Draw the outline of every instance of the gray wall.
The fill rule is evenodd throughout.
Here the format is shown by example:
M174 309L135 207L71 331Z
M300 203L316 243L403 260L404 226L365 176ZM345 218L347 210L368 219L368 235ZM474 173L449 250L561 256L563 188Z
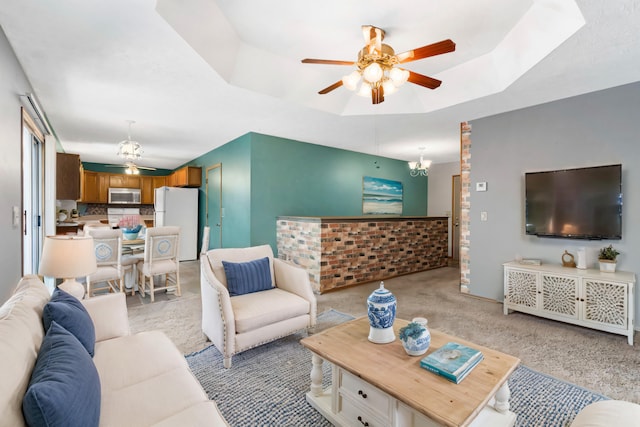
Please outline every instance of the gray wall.
M574 254L579 246L587 247L589 267L597 269L597 250L611 243L622 252L618 259L618 270L640 273L640 222L637 217L640 210L640 143L638 139L640 112L640 82L623 86L473 121L471 138L470 253L470 293L477 295L503 301L503 288L502 263L512 260L518 255L527 258L538 258L547 263L561 264L561 257L565 249ZM614 164L622 164L623 176L623 239L614 241L592 241L540 238L524 235L524 172ZM487 181L488 192L475 192L475 182ZM482 210L488 212L488 222L479 221ZM636 320L640 311L639 297L636 291Z
M9 297L21 276L21 228L12 226L12 206L21 206L21 105L19 95L33 91L3 32L0 29L0 87L0 144L2 151L0 158L0 243L0 270L2 277L0 284L0 301L4 301Z

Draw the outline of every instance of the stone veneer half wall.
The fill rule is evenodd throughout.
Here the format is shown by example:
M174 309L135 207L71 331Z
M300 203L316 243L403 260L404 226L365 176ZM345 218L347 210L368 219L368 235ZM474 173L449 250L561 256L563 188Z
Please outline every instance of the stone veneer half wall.
M471 183L470 179L471 165L471 125L467 122L461 122L461 146L460 150L461 178L460 244L460 290L465 293L469 293L470 275L470 257L469 253L470 245L470 207Z
M314 291L320 293L347 286L391 278L400 275L448 266L448 229L446 217L399 217L393 218L383 217L277 217L277 246L278 258L307 269Z

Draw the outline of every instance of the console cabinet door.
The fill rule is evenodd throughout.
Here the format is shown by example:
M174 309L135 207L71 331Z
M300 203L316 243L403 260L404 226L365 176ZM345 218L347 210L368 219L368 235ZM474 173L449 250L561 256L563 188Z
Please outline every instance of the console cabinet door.
M510 307L523 311L530 312L538 309L539 305L538 280L539 273L528 271L508 268L510 269L505 269L505 303Z
M540 308L545 312L577 319L579 315L579 281L577 277L573 277L543 273L541 275L541 304Z
M582 319L586 322L617 327L623 330L627 328L628 319L627 315L628 311L628 286L624 283L592 279L583 279L583 293L581 297L582 307Z

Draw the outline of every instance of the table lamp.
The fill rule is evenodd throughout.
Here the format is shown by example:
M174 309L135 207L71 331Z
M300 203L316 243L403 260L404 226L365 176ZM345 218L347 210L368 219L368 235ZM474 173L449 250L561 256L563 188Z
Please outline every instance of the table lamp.
M58 287L79 299L83 299L85 292L84 286L75 280L76 278L89 275L97 271L97 265L94 250L94 245L93 238L89 236L79 236L57 235L55 236L46 236L44 243L43 250L39 268L39 274L43 276L58 278L62 278L65 280Z

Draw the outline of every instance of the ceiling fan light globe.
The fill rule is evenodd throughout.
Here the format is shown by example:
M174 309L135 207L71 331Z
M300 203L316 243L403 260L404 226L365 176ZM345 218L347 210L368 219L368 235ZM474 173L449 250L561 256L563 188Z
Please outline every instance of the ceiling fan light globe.
M386 79L382 84L382 86L384 91L384 95L390 95L396 92L397 92L397 87L393 82L392 80L388 79Z
M409 71L398 68L392 68L389 72L389 77L392 81L395 86L398 87L405 83L408 79L409 75Z
M360 71L356 70L349 74L350 75L345 76L342 78L342 82L345 88L349 90L353 91L357 88L357 84L359 83L361 76Z
M363 81L357 93L358 96L367 97L371 97L371 86L365 81Z
M375 83L381 80L383 76L383 71L381 66L377 62L373 62L366 67L363 72L363 76L365 80L371 83Z

